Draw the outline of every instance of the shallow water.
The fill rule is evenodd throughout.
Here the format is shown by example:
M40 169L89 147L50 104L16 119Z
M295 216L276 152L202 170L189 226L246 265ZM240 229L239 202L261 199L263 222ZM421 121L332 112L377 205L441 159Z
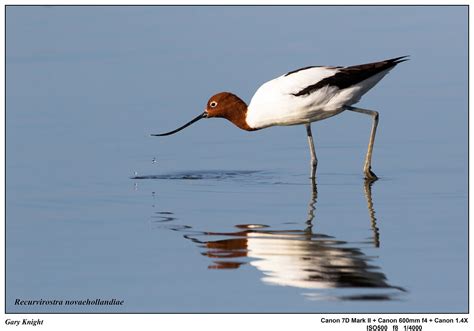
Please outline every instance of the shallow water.
M7 12L7 178L6 186L7 312L467 312L467 8L458 7L8 7ZM380 122L374 151L373 170L381 179L372 183L365 182L361 171L371 124L368 116L348 112L312 125L319 162L316 187L309 180L309 155L304 127L278 127L250 133L242 132L223 120L203 120L175 136L151 138L148 134L171 130L199 114L210 94L224 89L236 92L248 101L259 83L295 68L315 64L348 65L408 54L411 60L398 66L375 88L365 96L359 106L380 111ZM77 300L86 299L124 299L123 306L43 305L27 306L15 305L15 300ZM351 30L330 23L345 20ZM332 25L331 34L313 32Z

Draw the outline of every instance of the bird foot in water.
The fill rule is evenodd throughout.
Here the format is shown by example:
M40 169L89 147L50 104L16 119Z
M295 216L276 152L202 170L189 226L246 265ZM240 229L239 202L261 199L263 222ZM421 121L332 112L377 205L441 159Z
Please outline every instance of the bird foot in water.
M368 169L364 171L365 175L365 179L374 181L378 179L378 178L375 174L371 169L371 167L368 168Z

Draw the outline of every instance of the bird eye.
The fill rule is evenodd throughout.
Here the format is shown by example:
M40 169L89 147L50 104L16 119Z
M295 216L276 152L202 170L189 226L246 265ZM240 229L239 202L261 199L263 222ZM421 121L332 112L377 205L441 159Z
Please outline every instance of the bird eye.
M211 101L210 103L210 107L215 108L217 106L217 102L215 101Z

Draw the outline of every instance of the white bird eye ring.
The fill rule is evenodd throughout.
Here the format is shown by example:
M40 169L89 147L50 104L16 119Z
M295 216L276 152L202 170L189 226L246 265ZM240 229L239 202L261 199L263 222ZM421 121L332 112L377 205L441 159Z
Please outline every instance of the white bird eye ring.
M215 101L211 101L209 105L210 105L211 108L215 108L217 106L217 102Z

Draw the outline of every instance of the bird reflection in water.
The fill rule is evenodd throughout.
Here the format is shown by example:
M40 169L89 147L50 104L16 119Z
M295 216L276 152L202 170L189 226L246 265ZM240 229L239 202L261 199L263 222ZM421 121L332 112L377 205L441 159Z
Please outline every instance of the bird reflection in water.
M214 263L208 267L212 269L235 269L247 263L255 267L263 273L262 281L267 284L317 290L347 289L350 293L304 293L309 299L320 300L336 299L341 300L393 300L406 290L402 288L388 284L386 277L373 262L374 258L364 254L360 248L354 247L349 243L325 234L315 232L313 228L317 198L317 186L313 181L310 201L308 205L308 217L305 228L293 230L272 230L267 225L251 224L244 224L235 226L240 230L233 232L204 232L184 235L204 249L202 254L212 259ZM372 182L366 181L364 185L372 231L371 241L374 247L380 247L380 238L374 211L371 190ZM227 239L216 239L222 237Z

